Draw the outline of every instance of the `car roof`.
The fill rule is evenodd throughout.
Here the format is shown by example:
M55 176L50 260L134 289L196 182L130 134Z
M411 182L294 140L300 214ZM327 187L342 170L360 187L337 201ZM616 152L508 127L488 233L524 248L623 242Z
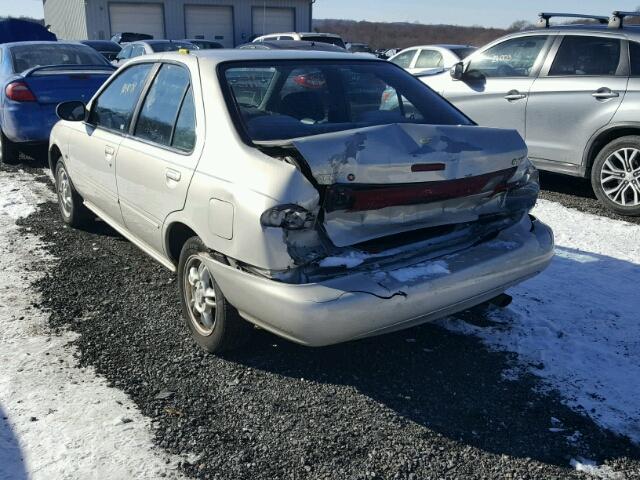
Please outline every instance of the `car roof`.
M230 49L215 49L213 50L194 50L187 54L172 52L159 53L137 57L146 61L159 60L179 60L183 59L185 55L198 58L201 62L216 65L224 62L237 61L284 60L363 60L387 63L385 61L377 58L370 55L346 52L310 51L312 50L286 50L282 49L272 50Z
M344 48L330 44L314 41L307 41L303 40L299 41L293 40L275 40L277 41L271 41L251 42L238 46L240 47L247 45L255 45L266 46L272 49L313 50L342 52L346 52Z
M626 25L622 28L609 28L608 25L600 24L568 24L566 25L553 25L548 28L528 28L525 30L508 35L509 36L516 36L520 34L536 34L553 33L555 34L569 32L576 33L599 34L619 34L640 39L640 25L633 25L635 24Z
M49 41L24 41L20 42L15 42L5 43L1 46L8 47L22 46L35 45L53 45L76 46L80 46L90 48L86 45L82 44L79 42L50 41Z

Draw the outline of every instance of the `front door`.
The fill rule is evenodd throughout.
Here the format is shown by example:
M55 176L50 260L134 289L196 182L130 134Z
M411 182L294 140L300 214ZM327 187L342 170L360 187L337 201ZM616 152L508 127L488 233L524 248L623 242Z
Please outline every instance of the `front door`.
M628 80L621 39L609 36L605 37L573 35L567 35L562 38L555 57L548 60L531 88L527 111L526 141L529 148L529 156L535 160L554 161L554 169L573 171L582 163L584 149L592 135L611 121L625 94Z
M465 64L465 74L462 80L447 80L443 93L445 97L479 125L499 128L516 129L524 139L525 133L525 116L528 94L549 41L549 36L540 34L511 38L472 55Z
M131 135L123 140L118 151L117 181L121 208L126 228L139 239L158 252L163 252L162 226L168 214L183 208L188 188L200 155L202 141L196 149L196 117L194 95L189 70L184 66L166 63L160 67L147 93Z
M148 64L134 65L119 73L91 104L89 118L79 131L73 131L74 138L69 141L69 155L68 164L69 172L75 186L85 200L91 202L115 222L123 223L118 202L118 194L116 180L116 162L119 149L123 136L128 130L137 103L152 65Z

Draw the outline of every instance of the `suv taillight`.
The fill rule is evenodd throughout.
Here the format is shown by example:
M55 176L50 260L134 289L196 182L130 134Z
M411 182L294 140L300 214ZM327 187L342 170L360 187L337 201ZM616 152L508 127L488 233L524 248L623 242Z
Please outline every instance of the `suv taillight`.
M5 89L5 93L8 99L19 102L36 102L36 97L31 91L26 83L21 81L16 81L8 84Z

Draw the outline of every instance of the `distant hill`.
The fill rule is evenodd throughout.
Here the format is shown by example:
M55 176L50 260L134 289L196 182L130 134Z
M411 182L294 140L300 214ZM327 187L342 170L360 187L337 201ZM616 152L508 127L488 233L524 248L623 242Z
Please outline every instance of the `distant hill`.
M489 28L478 26L438 25L401 22L390 23L328 19L314 19L313 24L314 30L339 34L346 41L360 42L367 43L373 48L403 48L416 45L440 43L466 44L481 46L518 28L509 29Z

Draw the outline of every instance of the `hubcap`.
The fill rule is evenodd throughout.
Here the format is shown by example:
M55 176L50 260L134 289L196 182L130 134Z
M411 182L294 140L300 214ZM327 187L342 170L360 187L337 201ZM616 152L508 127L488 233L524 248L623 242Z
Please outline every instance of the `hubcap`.
M193 255L187 260L184 271L183 280L185 301L187 305L190 319L193 325L200 334L204 336L211 335L215 327L216 301L216 297L213 279L208 269L202 260L199 255Z
M619 205L628 207L640 205L640 150L635 148L623 148L614 152L605 160L600 173L600 182L604 192L610 200Z
M71 215L72 207L72 194L71 185L66 171L63 167L60 171L58 181L58 193L59 201L61 208L63 212L67 217Z

